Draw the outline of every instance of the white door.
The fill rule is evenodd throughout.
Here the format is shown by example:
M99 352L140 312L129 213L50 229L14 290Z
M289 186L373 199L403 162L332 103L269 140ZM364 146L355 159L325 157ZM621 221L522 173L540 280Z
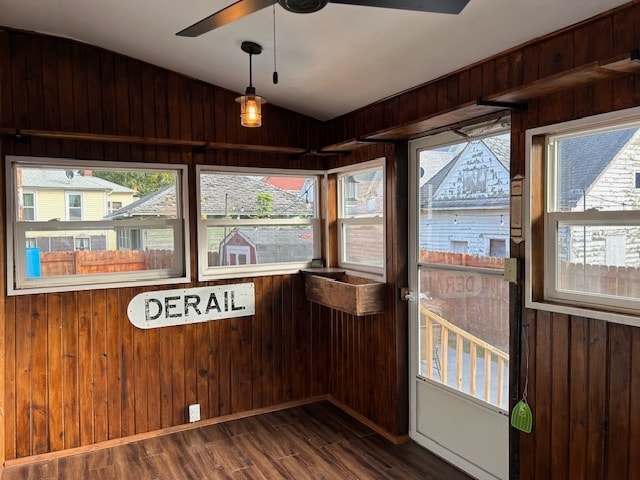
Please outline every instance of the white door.
M473 139L449 133L411 142L409 239L410 243L410 436L415 441L478 479L507 479L509 468L508 450L509 306L508 283L503 280L503 257L509 255L509 137L505 134ZM498 241L504 241L506 249L495 249Z

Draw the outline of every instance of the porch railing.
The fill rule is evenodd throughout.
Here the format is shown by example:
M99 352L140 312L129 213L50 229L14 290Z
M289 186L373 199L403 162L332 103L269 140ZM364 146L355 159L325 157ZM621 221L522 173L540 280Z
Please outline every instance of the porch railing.
M509 363L508 354L451 323L425 306L421 304L421 351L423 362L422 374L427 378L436 380L496 406L506 408L505 389ZM450 381L450 366L454 364L455 374ZM455 362L451 360L450 355L455 355Z

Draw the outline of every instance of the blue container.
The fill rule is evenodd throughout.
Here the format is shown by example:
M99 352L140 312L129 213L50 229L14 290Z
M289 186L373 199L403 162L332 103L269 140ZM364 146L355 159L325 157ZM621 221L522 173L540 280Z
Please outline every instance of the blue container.
M41 277L41 264L40 253L39 248L33 247L26 247L26 272L28 278L32 278Z

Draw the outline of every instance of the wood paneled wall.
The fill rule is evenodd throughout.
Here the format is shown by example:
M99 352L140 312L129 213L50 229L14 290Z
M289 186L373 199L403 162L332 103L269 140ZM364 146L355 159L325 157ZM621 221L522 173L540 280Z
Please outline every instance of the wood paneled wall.
M325 367L328 374L328 392L345 407L380 426L394 438L408 433L408 342L407 303L400 300L399 288L407 286L407 224L408 210L407 153L405 148L391 144L371 144L333 161L330 167L334 168L384 157L386 161L385 199L387 212L394 212L388 218L386 229L386 312L360 317L323 307L318 312L322 327L327 328L327 355ZM329 226L329 255L334 267L338 255L337 240L337 197L335 175L330 175L328 220Z
M0 338L5 334L5 449L7 459L52 450L184 422L184 407L195 398L203 405L203 416L213 416L325 393L394 434L406 433L406 306L398 300L397 288L406 280L406 255L402 234L406 221L406 147L401 145L377 145L361 148L348 157L322 159L230 151L210 151L204 154L163 147L34 139L28 145L4 138L3 153L172 162L326 168L386 156L392 165L386 185L393 212L388 224L389 258L388 312L359 318L305 302L300 279L297 275L255 278L259 310L255 317L147 332L135 331L125 320L124 306L140 289L120 289L7 298ZM271 122L257 132L238 128L232 94L133 60L67 41L13 32L0 32L0 126L192 139L311 148L345 141L424 119L594 61L608 60L640 45L640 3L632 2L625 7L536 41L322 125L276 107ZM535 416L532 434L514 433L513 471L522 479L559 478L637 479L640 429L637 412L640 371L640 334L637 328L593 320L526 310L519 304L530 346L529 397ZM630 75L530 101L526 112L513 114L511 174L524 174L525 129L640 104L640 82ZM512 255L524 259L524 246L512 245Z
M594 319L523 309L523 327L528 339L530 357L529 384L529 399L534 415L533 434L518 434L520 478L533 480L541 478L594 479L610 480L640 478L640 422L637 417L640 410L640 319L636 327L609 323ZM516 144L511 169L523 173L525 149L523 134L526 129L581 117L640 105L640 79L636 75L544 98L530 104L528 114L516 117ZM515 251L524 259L524 248Z
M512 312L520 312L529 348L529 400L534 414L534 425L531 435L512 430L512 477L524 480L555 479L584 479L615 480L640 478L640 322L637 327L614 324L592 319L525 309L521 302ZM336 144L408 124L463 107L478 98L500 94L593 62L610 60L640 46L640 2L631 2L624 7L451 74L438 80L327 123L329 143ZM537 98L529 103L526 112L513 114L511 175L525 174L525 133L527 129L640 105L640 78L636 75L620 75L614 79ZM519 325L512 323L514 351L520 358L512 358L512 365L521 365L515 377L524 382L525 364L518 340ZM525 247L511 243L512 256L524 259ZM519 288L511 288L512 301L522 301ZM512 392L512 402L517 400L524 385L520 383ZM519 316L512 313L512 322Z
M311 317L308 303L304 298L304 286L297 276L255 277L257 315L178 327L141 330L130 325L126 311L130 299L145 289L128 288L10 297L5 306L6 349L5 372L6 457L14 458L80 446L186 423L186 406L200 402L202 418L210 418L301 399L325 392L323 377L310 374L318 368L311 339L317 320Z
M299 274L234 280L255 282L257 313L253 316L186 326L144 331L132 327L125 312L131 297L150 288L127 288L2 297L3 320L0 328L2 380L3 458L10 459L79 446L185 423L187 404L200 402L203 419L279 404L328 393L327 371L321 365L326 356L328 330L321 325L304 296L304 284ZM125 57L71 41L20 32L0 31L0 127L263 145L316 148L319 122L271 105L265 113L265 126L256 130L240 128L235 94ZM199 154L185 148L34 138L23 144L6 135L2 139L2 154L131 161L252 166L323 168L324 158L215 149ZM196 235L191 235L192 272L195 272ZM193 231L198 209L191 208L189 214ZM189 204L196 205L195 189L189 190ZM190 168L190 186L195 184L194 168Z
M609 13L521 46L515 47L505 52L404 92L327 122L327 142L332 145L350 141L394 129L397 139L404 125L408 128L425 120L475 104L478 98L489 98L513 91L537 81L598 61L605 62L619 56L628 55L631 49L640 47L640 16L636 0ZM609 108L610 104L601 101L595 108L595 112L577 107L576 116L582 116ZM605 94L606 85L595 90Z

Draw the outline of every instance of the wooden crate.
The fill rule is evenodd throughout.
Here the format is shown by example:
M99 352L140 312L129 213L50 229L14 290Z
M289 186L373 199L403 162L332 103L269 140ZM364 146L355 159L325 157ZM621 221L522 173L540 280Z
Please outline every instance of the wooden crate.
M307 299L314 302L339 310L356 315L366 315L384 311L386 306L386 284L372 280L340 273L329 276L306 274L305 285Z

